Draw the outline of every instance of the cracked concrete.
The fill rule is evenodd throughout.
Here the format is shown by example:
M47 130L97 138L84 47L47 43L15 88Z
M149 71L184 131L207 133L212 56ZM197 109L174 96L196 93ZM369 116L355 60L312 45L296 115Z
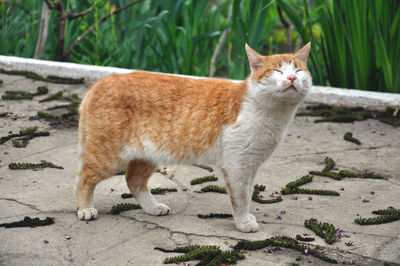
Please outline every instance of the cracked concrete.
M400 221L380 225L362 226L353 223L356 217L372 217L371 211L392 206L400 209L400 129L372 120L346 124L326 123L313 123L314 117L296 117L288 130L288 136L271 158L261 167L257 175L256 183L266 185L266 191L262 193L265 198L284 187L287 183L307 174L310 170L321 170L324 166L324 159L327 155L335 160L339 169L364 171L369 170L387 176L388 180L346 179L338 181L323 177L315 177L313 182L303 187L307 188L330 189L340 193L339 197L315 196L309 201L309 195L287 195L280 203L264 205L252 201L251 210L260 224L260 231L252 234L239 233L234 227L232 219L199 219L196 214L221 213L230 213L230 206L227 194L197 193L203 185L190 185L190 179L211 174L206 170L187 165L166 165L167 174L154 173L149 184L150 188L163 187L177 188L178 192L155 196L171 207L172 214L164 217L149 216L141 210L126 211L112 216L110 210L113 205L124 202L136 203L134 199L121 199L120 194L129 192L123 176L116 176L99 184L95 192L95 205L101 214L97 220L88 222L79 221L75 214L76 201L71 192L77 167L77 129L52 127L44 120L30 120L38 111L63 103L59 101L38 103L39 96L32 100L0 102L0 112L12 112L6 117L0 117L0 136L8 135L10 131L17 132L25 127L37 126L40 131L48 130L51 136L32 139L26 148L14 148L10 141L0 146L0 223L20 220L27 216L44 218L48 216L55 217L55 224L46 227L0 229L0 265L161 265L164 258L174 255L157 251L154 246L170 249L189 244L218 245L225 251L242 239L259 240L279 235L294 237L298 234L311 234L316 240L308 244L312 247L321 246L326 254L342 262L360 265L383 265L400 263ZM295 263L325 265L324 261L289 250L278 251L272 254L264 249L245 253L247 259L239 261L239 265L285 265ZM81 98L91 84L75 85L48 84L18 76L0 75L3 81L0 90L28 90L34 92L38 86L47 85L52 93L62 90L66 96L76 92ZM313 217L333 224L350 236L330 246L304 226L304 220ZM64 167L64 170L54 169L10 171L7 164L14 162L26 162L37 163L43 159ZM361 146L344 141L342 136L349 131L362 142ZM225 185L220 177L214 184ZM215 168L215 176L222 177L221 172ZM276 219L282 209L287 213ZM346 245L350 240L354 246Z

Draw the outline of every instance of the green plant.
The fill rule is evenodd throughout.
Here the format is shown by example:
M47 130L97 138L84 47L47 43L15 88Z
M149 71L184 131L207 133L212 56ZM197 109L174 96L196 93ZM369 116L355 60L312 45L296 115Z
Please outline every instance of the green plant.
M129 203L119 203L121 204L113 205L111 210L111 214L119 214L121 212L129 210L141 209L141 206L137 204Z
M378 224L387 223L400 220L400 210L392 207L389 208L371 212L374 214L380 215L382 215L378 217L366 218L355 218L354 222L361 225L367 225Z
M323 222L320 222L313 218L312 218L308 220L305 220L304 224L305 226L313 231L319 236L324 239L326 243L331 244L335 243L336 242L335 237L336 231L335 227L331 224Z
M211 176L207 176L196 178L190 181L191 185L201 184L205 182L210 182L219 180L218 179L218 177L217 177L213 175Z
M328 257L323 253L315 249L313 249L300 243L294 239L286 236L278 236L270 238L263 240L253 241L241 240L234 246L234 250L238 251L243 250L257 250L265 248L269 246L277 246L285 248L289 248L294 250L299 251L305 254L309 254L328 262L333 263L337 263L336 260Z
M398 44L400 37L400 2L393 0L384 1L364 0L343 1L339 0L316 0L311 11L319 19L311 21L308 5L306 0L303 6L296 8L281 0L277 0L300 34L304 42L312 40L314 45L320 49L324 61L329 83L333 86L359 89L364 90L378 90L393 92L400 92L400 48ZM320 40L313 39L311 23L318 23L322 30L322 36ZM314 56L312 51L311 57L314 70L322 69ZM323 73L318 73L315 80L320 84ZM303 14L297 13L298 8ZM303 23L302 14L306 22Z

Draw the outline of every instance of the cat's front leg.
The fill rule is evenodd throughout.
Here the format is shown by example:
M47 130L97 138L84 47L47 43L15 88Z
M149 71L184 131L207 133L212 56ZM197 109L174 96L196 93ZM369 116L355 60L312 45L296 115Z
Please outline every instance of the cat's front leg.
M230 167L228 168L224 168L222 169L227 188L230 198L233 215L236 228L240 231L245 232L256 232L259 230L259 226L256 221L256 217L249 212L250 203L251 199L250 191L250 187L253 174L251 170L247 170L243 168Z

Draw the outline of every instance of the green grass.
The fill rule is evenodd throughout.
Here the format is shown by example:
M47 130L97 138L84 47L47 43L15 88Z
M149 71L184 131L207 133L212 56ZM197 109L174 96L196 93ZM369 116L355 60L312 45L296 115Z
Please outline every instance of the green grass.
M400 92L400 47L398 43L400 36L400 2L396 0L375 1L371 0L316 0L311 2L304 0L276 0L254 1L234 0L230 33L222 48L216 64L216 76L243 79L250 73L244 48L246 42L253 48L263 54L293 52L307 42L312 42L309 66L315 84L369 90L392 92ZM94 65L103 65L164 72L204 76L209 76L211 58L219 38L228 25L227 17L230 0L178 0L174 1L154 0L146 0L119 13L95 28L66 59L67 61ZM33 57L38 34L42 1L26 0L0 1L0 54L24 57ZM97 20L128 2L121 0L111 1L103 0L81 1L61 0L65 9L69 9L76 13L83 11L94 5L94 11L79 19L67 21L65 31L65 47L67 47ZM57 13L52 11L48 37L42 59L54 60L57 43L57 31ZM287 33L279 18L277 10L278 5L282 9L284 18L289 21L293 30ZM292 45L287 44L288 33L292 39Z

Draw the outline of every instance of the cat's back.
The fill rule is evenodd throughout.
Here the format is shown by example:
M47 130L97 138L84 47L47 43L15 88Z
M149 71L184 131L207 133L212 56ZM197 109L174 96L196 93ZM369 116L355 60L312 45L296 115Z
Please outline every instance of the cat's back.
M222 93L230 94L228 92L233 90L239 84L226 79L216 79L192 77L181 76L143 71L135 71L135 72L124 74L115 74L104 78L95 83L89 90L85 98L93 97L97 99L106 97L111 95L124 97L139 96L139 94L146 94L146 97L159 94L164 96L171 95L182 96L190 94L192 96L197 94L207 96L203 93L215 94Z
M234 123L238 116L244 96L247 90L245 82L237 83L228 80L194 78L140 71L131 73L115 75L102 79L92 86L83 100L80 109L81 114L80 123L80 128L89 134L98 137L99 134L118 137L120 139L136 138L137 140L145 138L156 144L159 148L163 148L180 157L189 152L196 154L208 147L212 146L221 132L223 126Z

